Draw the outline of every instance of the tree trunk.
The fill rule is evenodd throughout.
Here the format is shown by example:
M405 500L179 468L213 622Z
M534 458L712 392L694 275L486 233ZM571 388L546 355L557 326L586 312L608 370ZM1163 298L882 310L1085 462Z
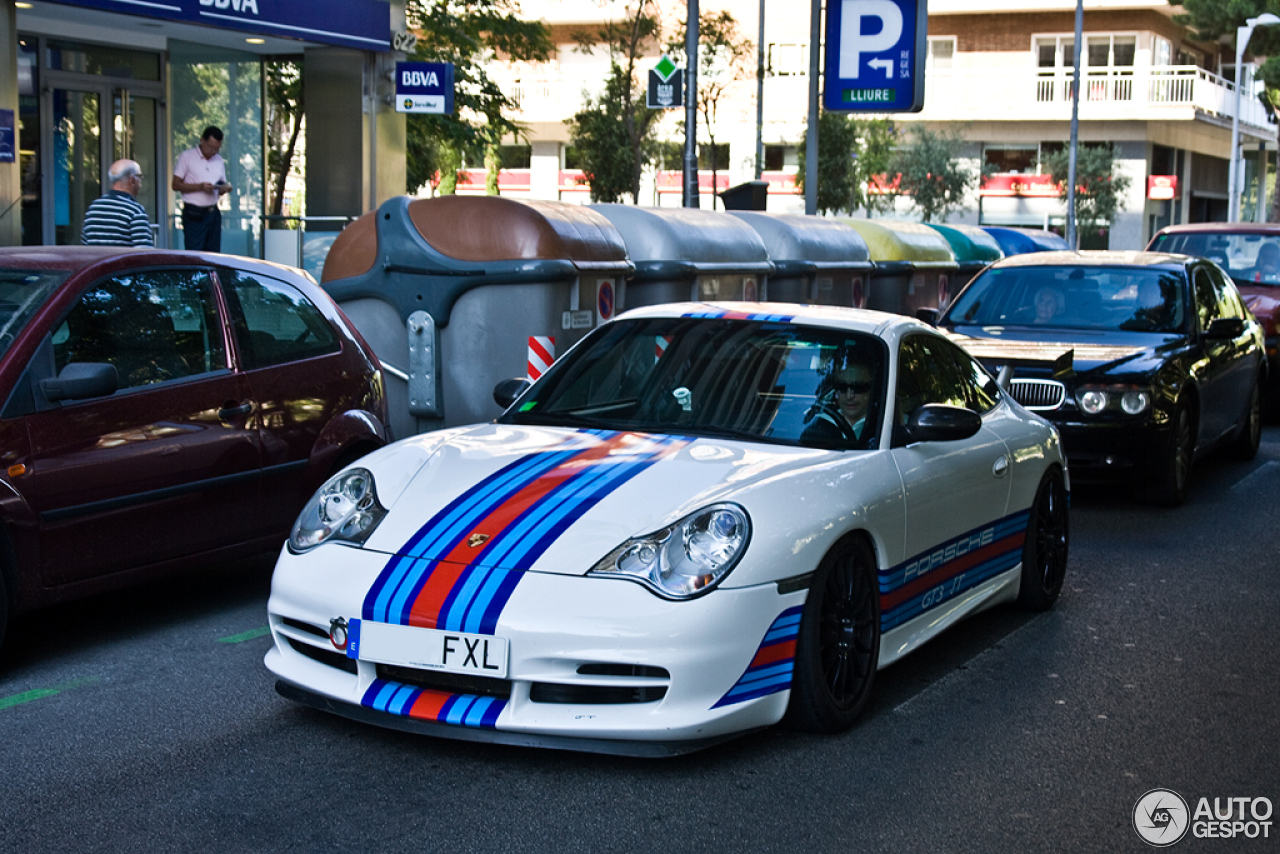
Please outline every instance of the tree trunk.
M283 199L300 132L304 117L301 102L296 106L293 118L293 124L289 141L281 159L280 170L276 178L276 185L270 213L277 216L282 214L283 206Z

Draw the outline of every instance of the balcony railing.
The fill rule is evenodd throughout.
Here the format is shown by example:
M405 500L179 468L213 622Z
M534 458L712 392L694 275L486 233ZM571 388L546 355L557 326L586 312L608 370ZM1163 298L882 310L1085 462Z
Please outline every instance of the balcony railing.
M1079 109L1081 120L1191 120L1200 114L1231 120L1235 93L1234 83L1198 67L1171 65L1085 70ZM1054 70L994 68L987 70L961 70L931 71L927 77L924 111L911 118L965 121L1010 119L1056 121L1069 120L1073 78L1070 70ZM513 68L498 74L505 91L513 94L522 107L516 118L522 121L554 121L567 119L583 107L584 91L599 92L603 81L597 76L578 74L519 73ZM802 77L768 78L765 89L765 121L803 124L806 80ZM1241 97L1241 124L1270 133L1265 108L1249 93Z
M1230 120L1234 105L1235 83L1195 66L1154 66L1085 71L1080 101L1081 120L1166 120L1193 119L1197 113ZM932 73L926 80L925 108L918 118L932 120L962 119L969 120L1015 117L1027 120L1063 120L1069 118L1074 77L1069 70L1033 71L1022 76L1006 69L997 71L975 70ZM1252 94L1241 98L1241 124L1267 130L1267 112Z

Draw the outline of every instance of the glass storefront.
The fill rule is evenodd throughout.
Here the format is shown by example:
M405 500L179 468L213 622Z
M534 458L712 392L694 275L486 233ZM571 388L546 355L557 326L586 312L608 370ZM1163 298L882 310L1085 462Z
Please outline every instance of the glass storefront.
M200 44L169 41L170 105L173 160L184 150L196 146L205 127L215 125L225 133L221 153L233 191L222 199L222 252L257 257L259 253L260 225L263 211L263 178L265 171L262 116L262 75L260 58L254 54ZM183 244L180 228L180 194L174 194L173 214L168 223L170 245L181 248ZM171 172L164 175L164 188L169 188Z

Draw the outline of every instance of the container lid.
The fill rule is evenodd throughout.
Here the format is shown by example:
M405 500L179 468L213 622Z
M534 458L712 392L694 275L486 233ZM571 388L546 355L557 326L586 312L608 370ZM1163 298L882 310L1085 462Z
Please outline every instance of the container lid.
M868 245L871 259L876 262L907 262L918 268L956 268L956 258L949 244L937 231L921 223L891 220L844 219L847 223L861 235Z
M976 262L991 263L1004 257L1004 253L996 239L988 232L977 226L958 224L951 225L930 223L929 226L941 234L950 246L958 262Z
M778 214L742 211L734 211L729 214L740 219L757 232L764 241L770 257L778 266L788 262L811 262L814 268L830 269L843 267L865 269L871 266L869 249L866 242L858 232L846 223L835 219L797 214Z
M334 241L323 270L322 281L327 282L368 272L379 258L393 264L419 264L423 262L411 243L393 241L391 246L379 246L377 216L405 216L416 233L441 255L459 262L473 262L477 266L494 262L559 260L572 262L580 269L629 267L622 238L605 217L581 206L555 202L512 199L494 196L449 196L408 200L407 204L367 213L352 223ZM467 269L470 264L450 265L450 270Z
M997 240L1006 256L1031 252L1069 250L1070 248L1065 239L1055 233L1040 229L999 226L981 226Z
M664 269L673 269L682 262L687 270L695 275L702 270L723 272L733 270L758 273L772 271L767 249L759 234L744 222L729 213L691 208L655 208L616 204L594 204L587 207L608 219L622 236L630 260L636 265L638 278L648 262L661 262Z

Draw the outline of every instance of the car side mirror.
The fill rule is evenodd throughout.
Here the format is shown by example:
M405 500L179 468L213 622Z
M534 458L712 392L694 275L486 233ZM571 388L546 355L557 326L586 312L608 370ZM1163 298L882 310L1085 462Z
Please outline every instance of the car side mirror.
M936 327L941 313L938 308L928 307L916 308L915 316L917 319L931 326Z
M969 409L953 405L932 403L923 405L912 412L905 429L909 442L957 441L969 438L977 434L982 424L981 415Z
M493 400L504 410L510 407L531 385L530 381L523 377L517 377L500 381L493 389Z
M1204 333L1204 338L1212 340L1224 340L1236 338L1242 334L1246 325L1242 318L1218 318L1213 321Z
M48 401L75 400L106 396L114 393L118 387L118 373L116 367L109 363L73 363L65 366L56 378L47 378L40 381L40 389Z

